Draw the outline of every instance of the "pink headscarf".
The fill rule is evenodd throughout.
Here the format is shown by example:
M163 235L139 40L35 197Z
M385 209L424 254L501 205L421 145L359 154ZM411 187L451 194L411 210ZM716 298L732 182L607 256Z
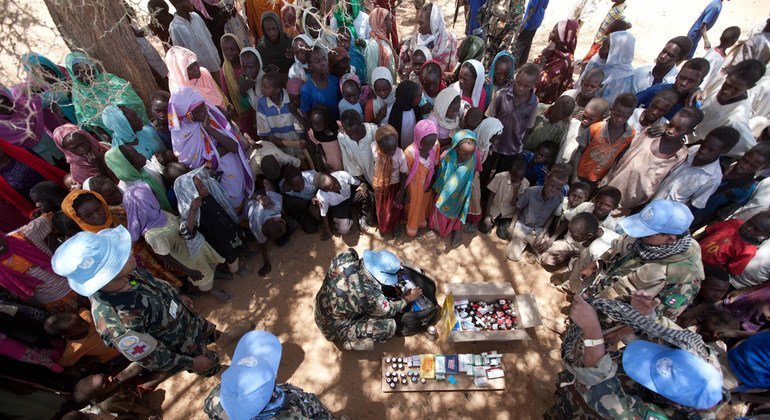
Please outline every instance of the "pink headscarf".
M385 28L385 20L390 13L388 10L381 7L375 7L370 14L369 22L371 30L370 31L370 37L374 40L378 42L378 62L379 66L388 67L393 47L390 42L387 31L389 28ZM390 50L384 48L382 44L385 44L390 47Z
M192 4L196 10L198 12L204 17L209 20L213 19L208 13L203 3L205 2L210 5L217 6L220 4L219 0L191 0Z
M87 179L93 176L99 175L103 175L100 170L89 162L90 156L78 156L61 145L65 137L74 132L78 132L84 136L89 144L91 153L103 156L109 147L100 143L90 134L72 124L64 124L53 131L53 139L58 149L62 151L68 164L70 165L70 173L74 180L81 184Z
M166 54L165 60L169 73L168 73L170 93L175 93L183 87L190 87L194 88L204 96L208 102L216 106L226 107L224 97L212 77L207 68L200 67L201 78L193 80L189 79L187 70L189 65L198 61L197 56L195 53L185 48L177 46L172 46Z
M358 104L359 102L363 108L366 103L371 96L371 90L369 86L362 86L360 80L356 74L352 73L347 73L341 77L339 85L341 92L344 84L349 80L354 81L358 86L361 93L360 94Z
M420 146L423 139L432 134L438 135L437 127L430 119L424 119L417 122L414 129L413 143L415 150L415 161L411 168L406 181L406 185L408 186L416 174L419 164L420 155L419 154ZM437 149L434 144L429 153L428 160L428 175L425 182L425 189L429 186L434 174L437 157Z

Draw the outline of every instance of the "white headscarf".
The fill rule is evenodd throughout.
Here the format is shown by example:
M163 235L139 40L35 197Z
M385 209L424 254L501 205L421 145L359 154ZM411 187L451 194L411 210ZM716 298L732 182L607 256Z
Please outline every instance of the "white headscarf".
M471 98L473 103L472 102L472 106L476 107L480 107L480 100L484 85L485 77L484 67L480 61L473 59L467 60L461 65L469 64L473 67L476 73L476 78ZM460 89L459 81L452 84L452 87L462 94L462 89Z
M455 99L460 97L458 91L450 87L439 92L435 99L432 113L435 117L441 127L450 131L457 129L459 125L459 115L452 119L447 119L446 114L449 107Z
M501 121L496 118L489 117L484 119L476 129L477 137L477 146L481 153L482 162L485 160L489 153L491 145L490 139L494 136L502 133L504 127Z
M609 37L610 46L604 70L605 76L604 83L607 84L613 81L620 80L633 75L634 71L632 64L634 56L635 44L635 39L633 35L626 31L613 32Z
M418 32L416 38L417 46L426 46L432 42L434 43L434 49L436 49L433 55L440 55L444 52L448 45L446 42L440 42L443 34L446 30L443 14L438 4L436 3L432 3L430 18L431 35L423 35Z
M257 106L258 99L261 95L261 81L264 75L264 69L263 64L260 53L256 49L252 47L244 47L240 53L240 57L242 57L244 53L249 52L255 55L258 59L260 67L259 73L255 82L255 87L247 92L249 97L249 101L253 109L256 110Z
M371 84L372 89L374 90L374 85L377 80L384 79L388 81L391 85L391 90L388 96L384 100L375 94L373 97L373 112L375 116L383 107L387 107L387 115L383 121L387 123L389 116L390 110L396 99L395 95L396 87L394 84L391 72L388 68L380 66L374 69L372 73Z
M431 52L427 47L423 46L419 46L411 53L413 54L417 51L421 51L424 55L426 59L426 62L429 61L433 60L433 56Z

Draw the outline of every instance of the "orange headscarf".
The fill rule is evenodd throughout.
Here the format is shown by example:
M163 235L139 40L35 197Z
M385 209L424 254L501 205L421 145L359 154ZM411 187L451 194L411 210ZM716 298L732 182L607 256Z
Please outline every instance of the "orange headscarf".
M78 189L70 192L63 201L61 207L62 211L71 219L76 222L81 229L88 232L96 233L104 229L113 227L114 220L109 206L101 195L93 191ZM90 194L97 198L101 204L102 209L105 211L106 215L105 223L99 226L91 225L86 222L79 216L78 216L73 204L76 199L85 194Z
M373 176L372 185L375 189L385 190L391 185L391 178L393 167L393 161L392 157L386 155L380 150L379 143L380 140L386 137L391 136L395 137L398 141L399 135L395 128L388 124L379 127L375 134L375 144L376 162Z
M387 9L380 7L376 7L371 11L369 22L371 30L370 31L370 37L378 43L379 62L379 66L389 68L389 61L392 54L393 47L390 42L388 36L387 29L385 25L385 20L390 13ZM383 45L388 45L389 49L384 48Z

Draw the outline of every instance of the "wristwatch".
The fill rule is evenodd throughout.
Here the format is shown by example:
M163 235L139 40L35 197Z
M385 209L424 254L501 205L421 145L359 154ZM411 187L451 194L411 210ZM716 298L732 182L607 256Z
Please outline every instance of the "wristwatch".
M597 346L602 345L604 344L604 340L605 339L602 338L598 339L584 339L583 341L584 347L593 347Z

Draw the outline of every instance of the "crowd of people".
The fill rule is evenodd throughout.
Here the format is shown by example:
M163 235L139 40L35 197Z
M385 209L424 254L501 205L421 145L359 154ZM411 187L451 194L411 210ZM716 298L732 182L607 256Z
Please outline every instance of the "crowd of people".
M246 1L244 11L232 1L172 0L173 16L164 0L149 0L152 23L135 35L161 89L142 99L128 82L82 51L70 52L61 66L35 52L21 57L25 82L0 89L0 347L5 376L28 391L52 390L66 395L53 412L73 420L102 413L147 418L162 414L153 390L166 377L183 370L210 377L222 371L219 352L240 338L232 362L202 408L211 419L332 418L332 414L315 396L289 384L275 384L282 346L276 337L243 322L223 331L196 313L191 296L209 295L225 304L233 297L215 283L250 272L245 260L262 258L258 276L271 273L270 248L298 240L322 240L374 230L396 247L407 237L447 237L447 251L468 235L494 235L507 243L506 258L564 272L557 288L572 300L562 351L566 370L560 373L555 403L545 417L660 418L713 414L738 394L748 401L770 385L770 332L766 332L770 291L770 75L770 19L748 36L732 25L711 45L709 31L721 12L722 0L712 0L685 36L675 27L653 62L634 67L636 38L623 0L613 0L585 58L576 61L577 38L597 2L584 0L549 32L548 45L530 61L532 41L547 12L548 0L470 1L466 36L461 42L447 27L439 4L416 2L417 32L400 35L393 1ZM423 294L418 286L394 297L382 291L399 283L403 264L389 251L348 251L335 257L316 298L315 321L325 337L346 350L368 350L402 332L401 318ZM164 58L146 41L151 35L163 42ZM705 53L695 58L702 40Z

